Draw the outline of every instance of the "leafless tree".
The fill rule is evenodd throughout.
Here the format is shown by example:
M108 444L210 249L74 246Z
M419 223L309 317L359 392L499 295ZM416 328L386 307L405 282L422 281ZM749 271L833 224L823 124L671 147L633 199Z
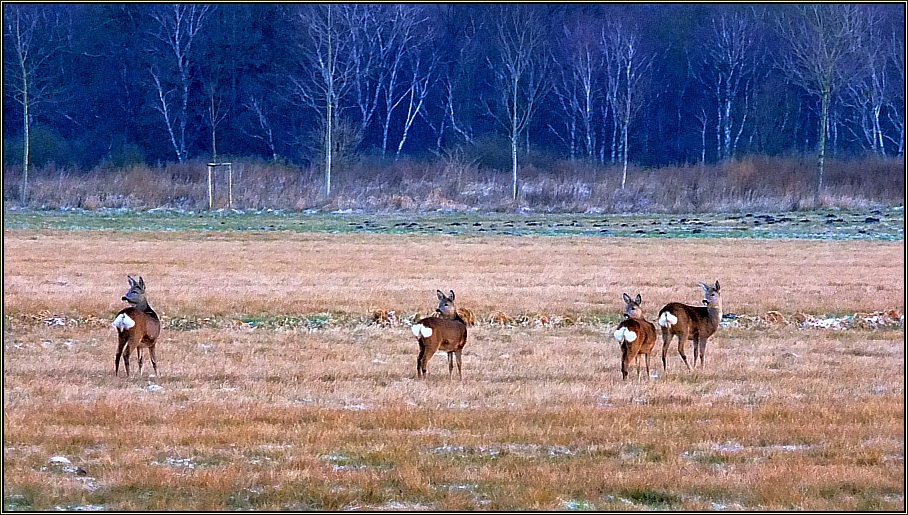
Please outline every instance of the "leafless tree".
M183 162L188 156L186 130L189 115L188 111L191 86L193 82L192 76L191 53L193 43L203 27L205 18L212 6L204 4L174 4L155 6L150 12L155 25L152 34L161 44L165 53L170 53L171 60L167 58L157 49L152 50L154 58L149 70L158 102L156 109L162 114L178 161Z
M251 132L244 129L244 133L256 139L258 139L268 146L272 156L272 160L276 161L278 157L276 149L274 135L269 117L263 97L252 96L243 106L247 109L254 115L257 126L257 131Z
M416 117L425 111L426 98L433 85L437 82L436 70L437 60L435 56L422 57L418 51L413 51L409 60L409 80L405 95L407 102L407 110L403 122L403 126L395 155L399 157Z
M4 78L5 94L22 107L23 134L22 179L21 183L20 200L26 204L28 197L28 175L30 164L31 129L36 111L44 104L51 102L60 90L58 73L53 61L64 46L64 39L60 31L62 23L58 13L48 5L3 4L4 30Z
M898 156L903 157L905 150L905 78L905 43L904 34L894 31L887 43L889 50L888 54L894 73L894 79L890 87L890 91L887 97L888 118L898 132L898 136L894 142Z
M596 150L595 131L596 106L601 100L599 78L601 72L603 51L601 47L602 42L592 24L579 22L572 26L564 26L565 62L553 84L553 92L564 115L564 121L568 136L560 139L567 140L571 158L579 151L588 159L593 159Z
M828 134L830 106L836 94L864 71L861 50L865 44L866 22L863 13L857 4L805 4L796 6L777 19L777 29L786 45L780 56L780 65L791 81L820 100L820 114L818 123L817 180L815 195L818 199L823 186L823 176Z
M454 47L451 58L437 60L437 79L441 91L436 102L431 102L420 113L425 123L429 126L436 136L435 154L441 154L446 135L450 135L453 140L472 145L474 141L473 128L470 123L471 118L467 114L476 101L468 93L473 90L471 81L475 75L467 72L480 63L480 46L484 44L483 31L483 13L489 7L483 6L478 10L473 6L461 4L452 4L440 7L444 27L448 30L449 40Z
M341 114L342 102L353 86L353 78L357 71L351 50L353 27L349 26L350 12L355 6L336 4L311 4L299 6L298 21L308 37L300 45L300 72L290 78L296 97L305 105L319 113L322 136L317 138L324 160L325 187L324 192L325 198L330 198L333 160L336 153L336 138Z
M882 13L874 4L861 5L865 13L865 21L867 29L867 42L857 51L866 67L866 73L845 85L842 101L852 114L853 123L846 125L858 140L862 141L864 148L881 155L885 153L885 140L883 126L883 113L890 90L890 62L889 53L891 49L886 43L886 38L882 32Z
M421 6L402 4L382 4L367 13L372 20L370 25L376 28L364 35L364 39L373 40L377 58L376 91L376 99L381 98L376 104L381 110L382 155L387 154L389 134L393 114L406 98L410 97L412 102L413 87L419 83L426 70L420 69L418 55L421 48L429 40L423 27L427 22L427 18Z
M629 127L645 102L645 89L654 56L641 48L639 33L636 28L631 28L617 21L612 21L603 34L606 59L613 64L612 69L617 72L609 79L616 82L617 86L613 109L617 129L620 134L620 147L623 166L621 189L625 188L629 155Z
M760 31L757 26L758 14L754 11L748 14L738 12L717 14L711 20L707 40L703 42L704 53L699 57L696 74L699 80L710 89L716 108L717 159L722 160L735 155L738 143L750 113L746 106L753 97L761 73L762 55L759 44Z
M488 63L494 83L494 92L491 99L482 99L487 112L503 127L511 143L512 171L512 198L517 201L518 171L518 143L540 103L550 88L549 72L551 57L546 46L545 21L536 5L528 4L502 4L492 43L497 51L495 57L489 58Z

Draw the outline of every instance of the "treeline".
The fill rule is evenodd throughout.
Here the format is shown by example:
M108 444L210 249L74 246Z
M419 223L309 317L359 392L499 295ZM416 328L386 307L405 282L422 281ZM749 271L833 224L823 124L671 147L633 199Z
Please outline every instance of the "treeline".
M455 156L470 149L504 145L514 157L493 166L517 172L517 154L544 153L552 158L602 165L657 167L715 163L748 155L785 156L813 155L822 147L831 156L904 156L905 4L725 4L142 4L4 4L4 163L9 167L53 165L85 170L236 157L259 158L327 171L366 158L390 162L399 157Z

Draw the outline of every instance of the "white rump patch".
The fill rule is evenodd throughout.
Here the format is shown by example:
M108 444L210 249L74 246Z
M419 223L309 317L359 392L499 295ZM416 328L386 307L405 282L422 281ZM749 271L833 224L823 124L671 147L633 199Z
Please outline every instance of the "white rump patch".
M413 334L417 337L421 337L428 338L433 334L433 330L429 327L425 326L421 324L415 324L411 327Z
M625 327L620 327L616 332L615 330L614 337L620 342L625 341L629 343L635 341L637 337L636 333L630 330Z
M667 311L660 315L659 320L659 325L663 327L668 327L677 323L678 321L677 317Z
M119 330L127 330L133 327L136 323L130 317L125 314L119 314L115 319L111 325Z

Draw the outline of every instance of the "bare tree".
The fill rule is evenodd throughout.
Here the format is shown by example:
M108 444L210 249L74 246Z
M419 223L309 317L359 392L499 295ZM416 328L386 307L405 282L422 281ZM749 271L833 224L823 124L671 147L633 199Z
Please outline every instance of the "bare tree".
M894 141L897 156L903 157L905 150L905 84L905 39L902 33L894 31L887 43L889 50L888 54L890 59L895 78L892 82L887 99L888 117L898 134Z
M26 204L28 197L28 175L30 164L31 129L35 114L41 105L52 101L59 89L57 72L53 61L65 43L59 32L61 21L58 13L44 5L4 4L4 76L5 94L22 107L23 135L23 162L20 200Z
M447 39L442 41L452 48L444 49L432 48L438 69L437 76L441 91L435 102L429 102L427 107L420 112L423 119L436 136L436 154L442 154L446 134L450 134L455 141L461 141L469 145L474 143L474 135L469 114L475 105L475 100L471 95L477 74L470 72L478 67L482 61L481 54L483 19L482 15L488 8L484 6L477 7L464 4L452 4L438 7Z
M423 58L417 50L411 53L409 60L409 82L404 97L408 99L407 110L404 117L403 126L395 156L399 157L416 117L425 111L426 98L431 88L437 81L436 70L437 60L435 55Z
M356 6L336 4L302 5L297 18L309 37L301 45L300 74L290 77L294 92L303 104L319 113L322 136L317 140L324 158L325 187L324 192L325 198L330 198L333 160L336 152L336 139L343 99L350 92L353 85L353 77L358 70L351 58L351 35L355 29L345 23L350 19L348 11Z
M613 69L618 72L611 79L617 81L616 95L613 100L616 125L620 134L620 147L623 166L621 189L625 189L629 156L629 127L644 104L646 82L655 56L642 50L637 29L632 29L614 20L604 34L604 44L606 59L614 63Z
M190 91L193 81L191 75L192 68L190 60L192 45L203 26L205 18L212 6L204 4L174 4L155 6L151 11L151 16L155 23L155 29L152 35L162 44L165 51L172 54L173 61L166 59L158 51L154 51L155 58L149 70L151 75L158 102L156 108L163 116L178 161L183 162L188 156L186 132ZM171 74L175 74L175 79L171 79Z
M811 4L795 6L792 11L779 17L777 23L779 33L787 45L780 57L780 65L791 81L820 100L820 114L818 123L817 180L815 195L818 199L823 186L823 174L827 145L830 105L836 93L863 72L860 50L865 43L866 25L864 15L856 4Z
M754 95L762 59L759 47L760 32L756 25L758 20L755 12L748 15L737 12L730 14L724 13L712 17L710 24L711 28L703 45L704 51L698 62L699 66L696 73L699 80L710 89L716 108L717 159L721 160L734 156L740 136L750 113L746 107Z
M276 161L278 157L276 149L274 134L263 97L251 96L247 102L242 105L251 112L255 117L257 129L254 133L243 129L244 133L263 142L268 148L271 154L273 161Z
M500 8L500 14L493 41L497 54L487 61L495 84L491 104L486 98L482 99L488 113L504 128L511 143L512 171L512 198L517 201L518 163L518 144L531 119L550 87L548 74L551 58L546 45L545 22L537 6L525 4L502 4Z
M553 86L553 92L564 115L566 129L568 133L567 138L571 159L579 150L588 159L592 159L595 154L596 145L594 127L597 105L601 100L599 80L602 66L602 41L594 31L592 24L579 22L572 27L564 26L565 61ZM576 148L582 144L582 149Z
M229 107L225 102L223 96L223 89L216 77L206 84L204 88L208 103L205 115L205 119L211 130L212 162L217 162L217 140L216 135L218 125L226 119L229 111Z
M857 139L863 143L863 147L877 154L885 154L885 142L883 126L883 112L890 89L889 80L889 48L881 31L882 13L877 7L871 4L862 6L866 16L865 21L867 25L867 42L857 51L866 67L866 72L858 80L852 81L845 85L843 96L844 107L851 110L853 122L847 126Z

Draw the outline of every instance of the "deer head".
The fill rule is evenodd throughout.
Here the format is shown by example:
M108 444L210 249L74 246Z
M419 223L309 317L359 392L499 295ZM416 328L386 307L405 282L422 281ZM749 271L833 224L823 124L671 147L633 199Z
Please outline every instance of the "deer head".
M439 304L436 310L443 318L453 319L457 317L457 311L454 302L455 295L452 289L449 293L449 296L447 296L439 290L437 290L437 296L439 300Z
M642 299L639 293L634 300L624 292L623 297L625 304L625 308L623 315L625 319L631 318L644 319L643 311L641 307Z
M143 279L140 275L138 282L131 277L127 276L130 288L122 298L123 301L125 301L134 306L141 306L147 304L147 301L145 295L145 284Z

